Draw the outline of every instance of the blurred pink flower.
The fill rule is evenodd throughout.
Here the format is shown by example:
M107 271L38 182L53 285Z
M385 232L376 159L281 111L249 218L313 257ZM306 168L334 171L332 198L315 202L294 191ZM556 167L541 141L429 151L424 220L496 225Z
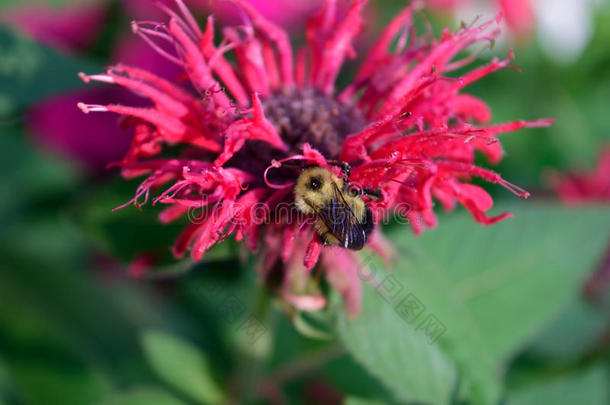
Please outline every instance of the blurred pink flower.
M101 88L71 91L42 101L30 107L27 113L27 126L35 142L51 152L69 160L91 173L102 173L110 162L120 160L128 150L132 133L121 128L116 117L98 115L92 125L91 119L84 119L81 112L75 107L76 103L84 97L98 97L110 103L127 98L137 103L139 98L122 89L105 87ZM30 5L6 12L0 19L10 26L25 33L37 41L61 51L79 52L84 50L95 41L105 22L108 13L107 4L88 2L84 4L71 4L57 9L43 4ZM145 68L161 76L174 78L180 71L178 67L161 57L141 40L129 34L121 41L110 59L125 61L131 65ZM125 4L138 2L134 0L126 0Z
M601 152L598 160L597 167L589 171L582 171L565 174L559 173L552 173L550 180L552 185L561 199L566 203L571 204L577 204L599 202L603 202L610 203L610 145L604 148Z
M427 0L427 3L433 8L440 11L452 11L461 3L468 1L469 0Z
M323 0L245 0L267 19L290 31L299 30L312 12L318 9ZM213 14L216 20L222 25L233 25L241 23L246 16L232 0L191 0L186 2L192 12L204 14ZM123 6L131 18L156 20L163 18L163 11L158 7L151 5L151 0L123 0ZM162 4L171 5L169 0L162 0Z
M498 3L500 9L503 13L508 25L513 32L521 36L526 36L531 33L535 24L533 8L530 0L499 0Z
M100 3L88 2L82 4L75 3L58 9L45 4L29 4L23 7L3 12L0 21L27 34L37 41L47 45L65 50L75 51L84 49L94 41L99 33L104 23L107 12L106 6Z
M33 138L37 143L53 153L68 159L89 171L96 172L102 171L108 163L120 159L129 146L131 132L120 129L116 117L96 117L93 126L91 120L84 119L78 110L73 106L84 97L96 96L111 102L117 99L116 92L105 89L88 89L54 97L39 103L31 108L27 117L27 124Z

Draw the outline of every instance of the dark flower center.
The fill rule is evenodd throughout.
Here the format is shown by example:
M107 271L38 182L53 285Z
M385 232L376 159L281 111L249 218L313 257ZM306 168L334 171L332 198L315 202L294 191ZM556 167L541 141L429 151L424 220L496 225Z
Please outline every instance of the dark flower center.
M347 135L360 131L366 124L364 117L358 109L351 105L340 104L333 98L313 89L306 89L302 90L293 90L274 94L263 102L266 117L271 121L284 141L292 147L292 152L296 153L300 151L303 143L307 142L327 157L333 159L338 157L344 140Z
M325 95L314 89L294 89L273 93L262 101L266 118L272 123L285 143L289 146L289 151L285 153L272 149L267 143L260 141L248 141L244 147L232 158L229 165L257 174L262 172L270 164L272 159L280 159L287 156L301 153L303 144L308 143L330 160L338 159L344 141L347 136L363 129L367 123L365 117L356 106L340 103L330 96Z

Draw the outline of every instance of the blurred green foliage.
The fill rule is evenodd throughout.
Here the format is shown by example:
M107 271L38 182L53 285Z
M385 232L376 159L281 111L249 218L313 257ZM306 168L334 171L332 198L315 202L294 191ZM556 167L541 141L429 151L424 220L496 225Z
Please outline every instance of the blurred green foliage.
M19 7L27 6L28 7L44 6L46 7L59 8L75 4L92 3L98 3L101 1L95 0L3 0L0 6L0 10L10 10ZM100 0L103 1L109 2L112 0Z
M100 71L103 65L66 55L36 43L19 35L0 25L0 121L8 121L21 110L33 103L54 94L58 94L83 85L82 81L73 73L81 71Z
M610 400L610 352L606 341L609 312L581 301L580 285L598 261L610 236L610 208L566 209L553 202L505 202L513 196L492 187L500 202L498 209L514 211L516 218L491 227L479 227L464 210L441 216L439 228L415 239L405 227L388 227L389 238L402 250L391 273L378 259L363 256L363 262L376 271L373 286L365 282L363 314L356 321L347 321L335 296L329 314L316 314L318 320L339 319L323 330L331 339L312 339L299 332L274 301L265 315L252 258L242 261L240 247L229 240L208 254L202 264L172 261L168 247L182 226L163 226L154 221L158 210L129 208L112 213L111 209L131 199L136 183L86 177L68 163L50 156L31 142L21 120L30 104L78 85L77 71L95 72L105 63L106 47L101 45L82 57L63 55L1 29L0 36L0 169L2 173L0 215L0 404L94 404L113 405L221 403L267 403L279 399L292 404L330 403L338 397L350 405L423 403L436 404L607 404ZM589 167L600 145L608 141L610 119L606 111L610 85L610 5L597 12L594 37L579 62L562 68L543 57L535 42L518 46L516 62L524 72L500 71L470 88L492 106L495 122L551 116L558 120L551 129L531 129L503 137L507 157L497 169L514 182L539 189L547 168L567 169L580 164ZM163 267L146 280L125 278L125 264L144 251L160 257ZM446 328L438 337L400 305L408 293L418 302ZM243 323L255 315L265 331L254 341ZM400 5L385 0L379 18L385 22ZM403 287L399 296L391 293L392 282Z

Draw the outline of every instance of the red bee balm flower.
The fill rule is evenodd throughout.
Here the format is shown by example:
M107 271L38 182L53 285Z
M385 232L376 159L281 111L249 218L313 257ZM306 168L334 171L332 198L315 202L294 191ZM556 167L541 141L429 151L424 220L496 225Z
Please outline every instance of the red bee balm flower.
M238 241L244 239L252 250L260 250L263 277L279 270L283 281L278 293L297 308L313 310L325 306L325 297L308 289L309 269L320 263L330 284L343 295L350 314L358 313L361 294L354 251L325 244L315 221L295 218L287 207L294 207L294 184L304 168L314 165L327 170L335 184L353 185L364 192L361 197L374 223L379 223L385 213L400 209L416 233L436 225L433 197L448 211L458 202L465 206L479 223L489 225L508 217L509 212L492 217L485 215L494 202L482 188L467 183L473 175L501 185L522 198L529 194L501 178L498 174L472 164L477 150L495 164L503 155L496 135L521 128L550 125L549 119L484 126L490 119L490 110L480 99L460 92L464 87L488 74L507 66L513 57L512 52L506 60L495 60L456 79L445 75L475 60L470 56L454 61L455 56L471 44L494 39L493 21L453 33L445 30L440 40L415 36L411 19L418 6L407 7L390 22L364 60L353 81L338 93L334 85L345 59L356 57L352 42L363 26L364 0L353 0L344 15L338 15L336 0L328 0L306 26L307 43L294 54L288 35L243 0L233 0L244 10L245 24L223 29L223 41L215 46L212 16L202 31L181 0L175 0L179 13L166 8L169 23L134 22L133 30L162 54L184 68L193 88L184 88L145 71L120 64L99 75L81 75L83 79L112 83L128 88L151 100L150 107L78 104L83 111L109 111L124 115L136 130L131 148L120 164L124 177L147 175L131 202L138 206L147 202L151 190L162 190L152 202L169 205L160 215L160 221L169 222L189 213L192 219L172 249L177 258L189 251L196 261L212 246L233 233ZM373 232L366 245L383 255L388 249L378 230ZM231 50L234 62L224 56Z

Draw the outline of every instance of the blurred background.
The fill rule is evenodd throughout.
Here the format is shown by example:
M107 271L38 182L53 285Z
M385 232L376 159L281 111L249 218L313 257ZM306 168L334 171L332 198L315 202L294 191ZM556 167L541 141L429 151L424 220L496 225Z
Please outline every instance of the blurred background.
M209 252L203 263L175 262L168 249L183 225L158 225L155 208L111 210L131 199L139 181L124 181L107 164L123 157L132 136L113 114L82 114L75 104L80 101L138 103L137 97L111 86L82 85L77 72L95 73L118 61L145 68L172 79L182 73L130 32L131 20L164 20L163 14L148 0L4 0L0 6L0 319L0 404L351 404L610 404L610 144L610 0L428 0L418 19L418 27L436 32L503 12L503 33L492 48L480 54L481 64L514 48L520 72L503 70L472 85L468 91L484 99L492 109L494 124L515 119L557 118L553 127L507 134L501 139L507 155L495 170L532 193L530 200L519 201L500 187L484 185L496 199L495 211L512 210L516 218L488 228L477 225L462 209L440 217L438 228L415 239L406 227L387 226L390 240L406 252L391 271L376 263L383 276L378 290L365 286L364 311L356 321L347 321L339 301L316 314L287 314L279 302L268 300L253 270L253 259L231 240ZM302 41L304 21L320 1L251 0L264 14L289 30L296 41ZM390 298L379 291L390 276L445 328L439 340L401 314ZM358 45L359 55L406 2L392 0L371 0L367 13L367 26ZM212 11L221 25L240 20L234 6L227 1L186 0L200 21ZM339 81L349 78L356 63L351 64Z

